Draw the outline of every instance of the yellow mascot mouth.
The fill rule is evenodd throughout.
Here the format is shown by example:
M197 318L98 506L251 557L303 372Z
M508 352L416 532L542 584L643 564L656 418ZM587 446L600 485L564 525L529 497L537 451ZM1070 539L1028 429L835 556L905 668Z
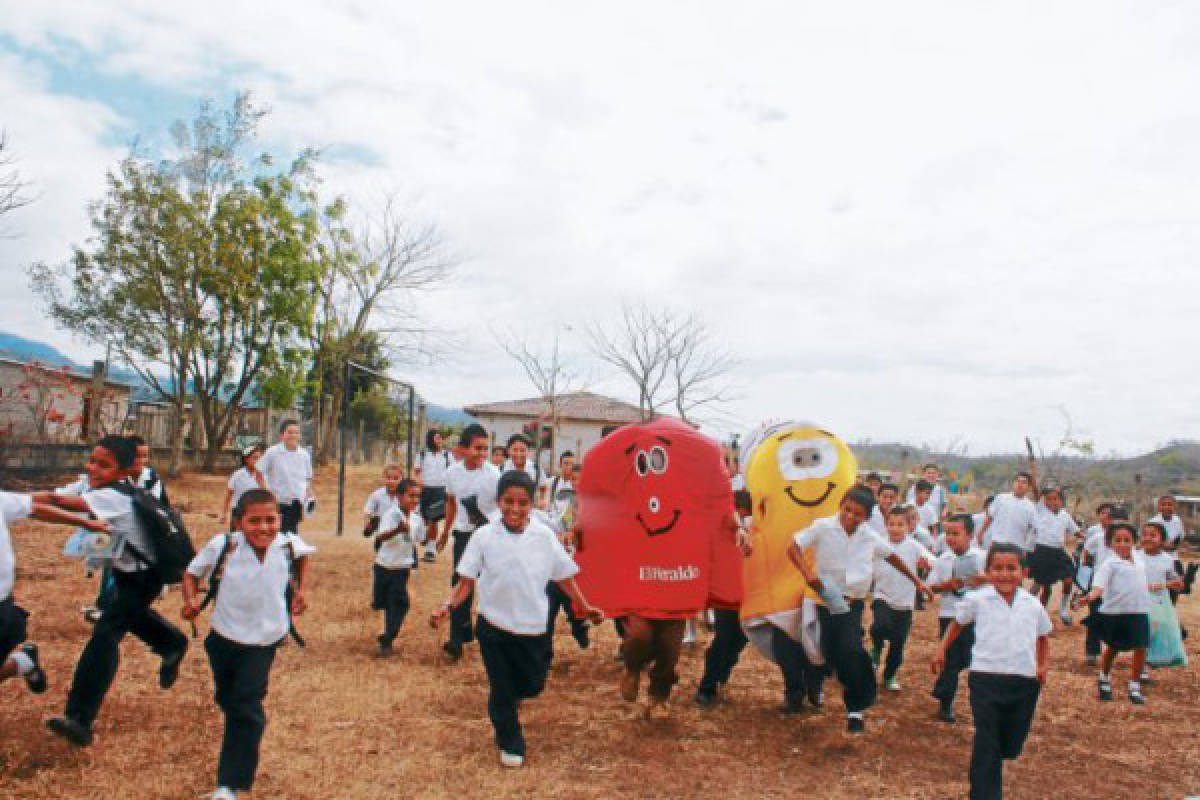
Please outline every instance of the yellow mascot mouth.
M822 504L826 501L837 486L835 482L829 481L825 490L817 499L811 501L802 499L796 496L793 492L790 486L784 489L786 495L796 504L800 506L809 508L818 506Z
M636 519L646 532L648 536L655 536L665 534L671 531L681 516L681 510L676 509L673 513L670 521L665 525L656 529L652 529L646 524L639 511L636 515Z

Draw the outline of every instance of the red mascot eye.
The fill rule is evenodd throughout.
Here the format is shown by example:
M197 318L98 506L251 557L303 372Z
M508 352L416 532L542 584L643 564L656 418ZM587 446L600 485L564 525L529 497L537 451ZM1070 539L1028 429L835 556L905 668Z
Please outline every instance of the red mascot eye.
M665 473L668 465L668 457L664 448L656 446L649 452L649 464L651 471L660 474Z
M636 468L639 475L644 477L650 471L650 463L648 455L645 451L639 451L636 457Z

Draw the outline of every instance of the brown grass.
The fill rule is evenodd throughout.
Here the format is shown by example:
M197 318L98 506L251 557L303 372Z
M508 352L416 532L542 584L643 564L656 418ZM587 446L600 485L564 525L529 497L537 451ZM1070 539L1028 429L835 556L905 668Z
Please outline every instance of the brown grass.
M531 757L525 770L504 771L498 766L486 714L486 680L475 648L456 667L442 663L438 635L426 626L428 611L446 595L449 555L413 576L414 608L391 661L372 657L380 615L369 610L371 546L357 534L362 500L375 483L373 471L352 475L349 536L333 538L334 474L321 475L322 510L304 533L321 548L314 565L310 612L299 623L311 646L305 652L286 646L276 662L267 709L270 717L255 797L304 799L467 796L638 797L963 797L972 731L964 686L958 704L960 723L950 729L933 720L927 666L937 629L934 611L917 615L899 695L882 694L863 737L847 738L835 681L827 682L828 708L822 715L785 719L774 710L781 698L781 680L773 666L749 651L733 674L727 702L707 713L689 704L702 668L702 647L684 656L671 719L649 724L616 698L615 635L607 624L590 651L579 652L561 624L555 647L560 656L543 696L522 708ZM32 611L31 634L41 646L53 687L45 696L32 696L16 681L0 686L0 798L194 798L212 789L222 719L211 699L211 677L198 639L184 666L179 685L165 694L156 687L157 661L132 637L123 645L120 672L97 722L97 742L87 750L73 750L44 731L42 719L60 712L73 666L88 632L77 610L94 596L95 584L59 554L66 530L27 523L17 527L19 602ZM1077 626L1056 631L1052 641L1053 669L1024 755L1005 770L1009 798L1177 797L1200 792L1200 765L1193 756L1200 703L1193 668L1159 671L1145 708L1094 700L1094 675L1082 665L1082 630ZM199 542L214 534L221 478L190 475L172 487ZM1182 614L1200 632L1200 618L1189 598ZM177 615L177 592L162 603L164 611ZM1196 664L1200 651L1193 638L1188 655ZM1124 661L1115 676L1119 688L1127 676Z

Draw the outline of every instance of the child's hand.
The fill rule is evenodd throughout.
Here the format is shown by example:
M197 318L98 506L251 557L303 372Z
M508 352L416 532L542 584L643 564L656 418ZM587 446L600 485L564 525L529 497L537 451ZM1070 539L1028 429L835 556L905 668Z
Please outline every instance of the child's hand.
M437 608L431 613L430 622L431 628L437 629L441 623L449 616L450 610L450 605L446 603Z
M934 675L940 674L943 670L945 666L945 653L943 649L939 648L931 662L931 670Z
M598 626L602 624L605 619L605 615L602 610L594 606L589 605L585 610L583 616L592 624Z
M738 530L736 537L736 543L741 552L744 557L748 557L752 555L753 549L751 535L746 529L743 528Z
M81 521L81 526L94 533L107 533L111 532L111 525L107 520L87 518Z
M1048 665L1039 665L1037 668L1037 679L1040 685L1044 687L1046 685L1048 674Z
M195 619L199 615L200 611L197 607L189 603L185 603L181 608L181 616L184 620L191 621Z
M918 593L927 601L932 601L934 597L933 593L930 589L929 586L922 581L918 580L916 587Z
M296 591L293 595L291 613L297 616L303 614L307 607L307 602L304 593L300 591Z

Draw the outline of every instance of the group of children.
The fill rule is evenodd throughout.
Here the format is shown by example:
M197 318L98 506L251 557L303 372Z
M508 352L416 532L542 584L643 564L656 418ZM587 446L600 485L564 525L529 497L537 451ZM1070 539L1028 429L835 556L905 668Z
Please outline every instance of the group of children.
M865 712L875 702L880 665L884 689L898 692L905 647L919 603L937 597L940 643L932 664L938 718L952 724L959 677L966 669L975 733L969 773L972 797L1000 797L1002 761L1019 755L1046 679L1050 619L1045 609L1055 584L1063 585L1059 616L1070 625L1069 608L1092 607L1086 655L1100 657L1099 696L1112 699L1111 672L1117 652L1134 653L1128 699L1141 704L1152 604L1168 604L1189 585L1171 554L1185 533L1168 496L1160 499L1159 515L1138 529L1117 506L1104 504L1080 551L1092 581L1073 592L1083 573L1067 551L1080 529L1065 511L1061 489L1036 487L1035 474L1018 473L1010 491L991 499L982 517L950 512L932 464L901 506L898 486L871 480L846 490L836 514L795 533L788 557L820 597L820 665L784 634L772 646L785 680L785 711L823 704L822 682L831 674L841 685L850 733L865 730ZM477 642L489 682L488 708L501 764L520 767L527 753L517 709L545 685L557 612L565 609L580 647L588 646L588 627L604 620L578 589L570 546L577 508L573 490L581 468L565 453L553 478L529 460L530 443L519 434L509 441L503 470L490 462L490 438L482 426L470 425L452 455L432 431L411 478L395 465L384 469L384 486L367 500L364 534L374 540L372 607L384 613L377 652L389 656L410 608L409 573L453 541L451 593L429 618L436 628L448 622L444 653L456 662L469 642ZM204 642L225 724L214 797L225 800L252 786L265 722L263 703L276 647L287 636L291 615L304 612L308 556L315 550L295 534L312 496L312 469L295 424L288 422L276 447L243 451L243 468L230 478L221 521L231 524L195 555L182 578L184 620L191 621L212 604L210 632ZM6 523L24 516L105 532L121 542L110 561L113 584L75 671L64 715L47 721L51 730L78 746L90 744L95 717L117 671L119 641L130 631L160 656L159 684L166 690L174 684L188 646L187 637L151 607L164 585L153 559L155 545L135 501L138 491L166 500L146 487L144 443L108 435L93 448L81 486L25 496L0 493L0 681L21 674L34 692L46 690L36 646L26 641L25 613L13 600L14 557ZM696 702L711 708L746 642L735 611L719 611ZM744 553L754 546L748 492L736 494ZM663 701L676 679L672 666L650 683ZM639 636L625 621L625 648L656 635ZM621 694L636 697L626 669ZM868 631L863 620L868 595L873 615ZM1022 587L1029 574L1041 599Z

